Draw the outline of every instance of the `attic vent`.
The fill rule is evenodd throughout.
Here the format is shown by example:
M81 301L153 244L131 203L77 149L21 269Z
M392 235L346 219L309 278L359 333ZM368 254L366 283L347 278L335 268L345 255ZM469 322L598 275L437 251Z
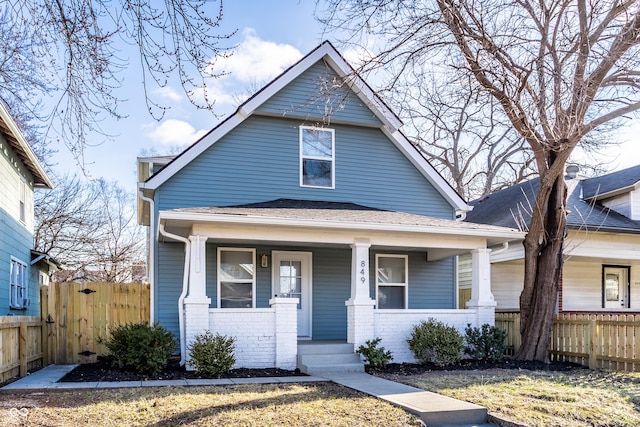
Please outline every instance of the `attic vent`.
M577 175L580 170L579 166L575 165L569 165L568 167L567 165L566 172L567 176L569 179L573 179L576 178Z

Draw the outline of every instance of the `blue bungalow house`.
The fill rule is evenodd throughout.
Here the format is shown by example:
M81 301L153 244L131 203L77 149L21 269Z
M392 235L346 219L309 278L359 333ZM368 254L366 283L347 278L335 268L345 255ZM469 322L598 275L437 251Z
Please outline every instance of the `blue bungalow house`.
M49 267L56 267L47 255L33 251L34 203L34 188L50 189L54 186L6 108L0 102L0 316L11 315L40 315L39 298L39 284L48 282Z
M393 351L395 362L414 361L406 341L414 324L432 317L462 329L467 325L493 324L495 302L490 291L489 248L522 237L521 233L508 228L457 221L456 217L470 206L452 189L399 130L401 122L327 41L323 43L242 104L236 112L175 158L139 158L139 221L150 227L149 265L152 294L152 321L161 323L180 336L182 358L187 359L186 349L195 335L206 330L236 337L237 367L311 368L300 361L304 344L345 342L349 352L367 340L380 337L385 348ZM472 255L472 297L465 310L457 307L456 257L459 253Z

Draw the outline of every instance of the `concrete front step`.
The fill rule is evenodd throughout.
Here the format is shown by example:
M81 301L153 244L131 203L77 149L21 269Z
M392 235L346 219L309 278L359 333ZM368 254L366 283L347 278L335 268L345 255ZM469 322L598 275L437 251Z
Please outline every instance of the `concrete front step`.
M301 371L310 375L321 376L334 373L364 372L364 365L359 355L354 353L353 344L349 344L342 342L313 342L299 343L298 348L297 365Z

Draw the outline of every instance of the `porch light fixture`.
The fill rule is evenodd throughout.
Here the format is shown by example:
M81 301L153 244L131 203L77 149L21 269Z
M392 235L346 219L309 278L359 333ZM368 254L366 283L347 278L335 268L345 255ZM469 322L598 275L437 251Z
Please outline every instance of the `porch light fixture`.
M260 255L261 261L261 267L263 268L267 268L269 265L268 259L268 255L266 254L262 254Z

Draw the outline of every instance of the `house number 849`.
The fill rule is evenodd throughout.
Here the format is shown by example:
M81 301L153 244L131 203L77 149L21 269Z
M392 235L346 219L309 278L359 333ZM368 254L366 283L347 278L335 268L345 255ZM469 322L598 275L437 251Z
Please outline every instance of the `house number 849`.
M360 274L360 281L363 283L365 283L366 279L365 275L366 261L362 260L360 264L362 268L361 267Z

